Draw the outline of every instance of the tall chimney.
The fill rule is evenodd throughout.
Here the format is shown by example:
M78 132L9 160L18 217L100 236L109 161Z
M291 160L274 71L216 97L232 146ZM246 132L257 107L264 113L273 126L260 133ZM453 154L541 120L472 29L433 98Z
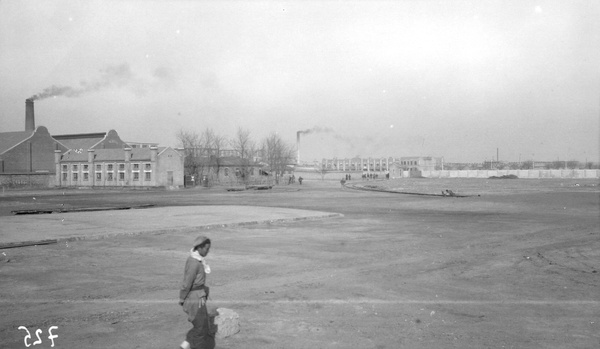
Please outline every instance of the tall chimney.
M298 131L297 134L297 163L299 166L300 162L300 148L299 150L300 144L300 135L301 131Z
M34 103L32 99L26 99L26 114L25 127L25 131L34 131L35 129L34 108Z

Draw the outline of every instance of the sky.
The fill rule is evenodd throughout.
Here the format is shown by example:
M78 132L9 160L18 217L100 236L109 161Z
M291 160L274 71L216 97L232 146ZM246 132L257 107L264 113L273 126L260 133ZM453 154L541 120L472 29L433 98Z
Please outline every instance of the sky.
M35 122L54 135L116 131L125 142L156 142L163 146L179 147L177 135L181 130L200 133L207 128L231 139L239 128L247 129L256 142L275 132L295 148L297 131L302 131L299 144L301 162L310 162L324 158L428 156L443 157L446 162L558 160L600 161L600 1L475 0L323 1L23 1L0 1L0 132L24 131L26 98L35 98Z

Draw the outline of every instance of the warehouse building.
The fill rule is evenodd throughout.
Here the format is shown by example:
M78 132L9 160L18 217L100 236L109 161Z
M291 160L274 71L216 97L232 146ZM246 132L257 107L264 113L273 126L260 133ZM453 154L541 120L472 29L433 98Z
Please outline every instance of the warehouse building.
M172 187L184 186L183 153L169 147L151 147L149 148L93 149L83 151L71 149L62 155L58 150L55 155L56 179L57 186L64 187Z

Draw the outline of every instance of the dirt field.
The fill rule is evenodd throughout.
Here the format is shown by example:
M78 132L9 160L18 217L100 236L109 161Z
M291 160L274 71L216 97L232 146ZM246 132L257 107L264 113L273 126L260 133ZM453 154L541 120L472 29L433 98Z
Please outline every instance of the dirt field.
M413 179L409 180L372 182L388 189L432 193L447 189L470 196L458 198L410 195L342 189L339 183L306 182L302 185L278 187L263 191L228 192L222 189L165 191L29 191L7 192L0 196L0 225L16 209L64 207L69 208L148 204L163 206L241 205L282 207L340 213L343 217L275 224L265 224L201 231L214 241L208 259L212 272L209 277L212 308L225 307L240 313L242 332L217 342L220 348L600 348L600 193L597 180L547 180ZM177 232L116 237L0 250L0 348L25 348L23 325L33 334L29 344L37 340L35 332L39 328L41 343L34 348L51 348L48 330L53 325L54 348L177 348L190 326L176 300L189 245L197 233L183 230Z

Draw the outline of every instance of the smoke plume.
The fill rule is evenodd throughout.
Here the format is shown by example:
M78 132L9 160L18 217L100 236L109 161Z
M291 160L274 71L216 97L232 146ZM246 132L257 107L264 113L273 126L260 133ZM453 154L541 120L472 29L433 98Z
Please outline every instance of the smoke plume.
M101 75L97 79L90 81L81 81L79 87L63 86L59 86L53 85L27 99L34 100L40 100L52 97L60 96L69 97L78 97L85 94L95 92L112 87L121 87L126 86L131 87L136 94L144 94L145 90L143 81L135 77L127 63L124 63L120 65L110 66L100 71Z
M321 133L327 133L334 132L334 130L330 128L326 127L323 128L323 127L316 126L312 128L300 131L298 131L298 134L302 134Z

